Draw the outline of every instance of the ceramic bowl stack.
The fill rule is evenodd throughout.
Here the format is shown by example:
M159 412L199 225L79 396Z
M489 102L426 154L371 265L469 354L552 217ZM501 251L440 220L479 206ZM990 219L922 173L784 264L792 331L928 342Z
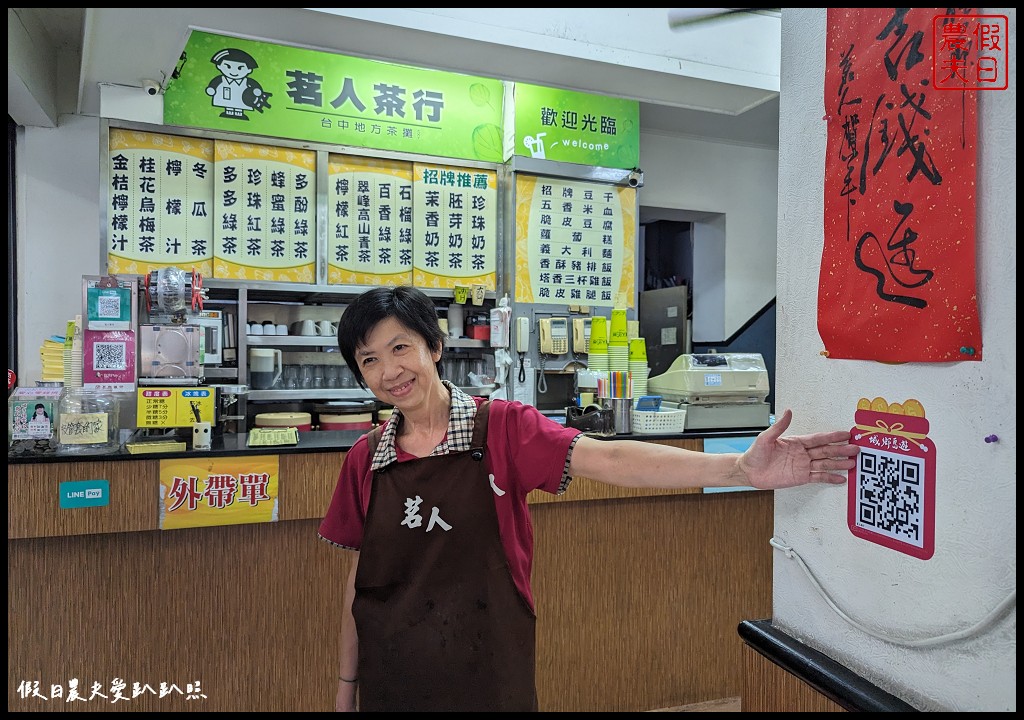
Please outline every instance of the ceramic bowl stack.
M628 365L631 376L632 386L632 396L634 400L647 395L647 383L650 370L648 364L645 339L641 337L630 340Z
M588 368L593 371L605 372L609 370L608 340L606 319L602 316L594 316L591 320L591 328L588 346Z
M628 326L625 309L613 309L611 317L608 344L608 368L610 372L623 371L629 371L629 359Z

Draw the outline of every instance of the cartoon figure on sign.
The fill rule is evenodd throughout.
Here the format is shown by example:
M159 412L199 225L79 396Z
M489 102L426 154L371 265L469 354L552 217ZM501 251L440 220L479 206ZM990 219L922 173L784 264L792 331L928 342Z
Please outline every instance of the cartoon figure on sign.
M223 108L220 117L242 120L249 120L244 111L255 110L261 113L267 108L271 107L268 101L272 94L265 92L259 82L249 76L259 65L249 53L236 48L226 48L215 53L211 60L221 74L213 78L206 88L206 92L212 99L213 106Z

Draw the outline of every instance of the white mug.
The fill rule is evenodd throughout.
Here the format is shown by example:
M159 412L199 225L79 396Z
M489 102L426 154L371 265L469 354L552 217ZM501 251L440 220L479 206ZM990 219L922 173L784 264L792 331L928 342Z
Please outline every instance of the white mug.
M337 335L337 326L328 320L321 320L318 324L318 333L324 337L331 337Z
M278 324L276 327L276 334L279 336L287 336L289 333L288 326L284 324Z
M299 322L297 335L308 336L319 336L319 327L315 321L311 319L307 319Z
M192 426L193 439L192 444L193 450L210 450L212 442L212 426L211 422L195 422Z
M263 325L259 323L250 323L248 329L248 334L255 336L262 336L264 333Z

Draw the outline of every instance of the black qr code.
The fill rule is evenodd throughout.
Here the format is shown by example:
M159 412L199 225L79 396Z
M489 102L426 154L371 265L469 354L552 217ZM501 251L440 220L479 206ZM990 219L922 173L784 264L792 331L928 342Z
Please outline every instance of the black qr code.
M93 368L98 371L103 370L127 370L127 343L119 342L96 342L93 348Z
M918 547L923 547L925 498L924 459L862 447L857 472L857 493L856 522L858 526L884 536Z
M121 305L120 298L116 296L99 296L97 306L97 315L101 318L120 318L121 314Z

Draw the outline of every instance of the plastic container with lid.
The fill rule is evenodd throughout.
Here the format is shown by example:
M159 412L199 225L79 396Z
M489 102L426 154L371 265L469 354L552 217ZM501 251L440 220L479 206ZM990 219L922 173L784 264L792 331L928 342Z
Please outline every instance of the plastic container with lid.
M295 427L301 432L311 431L312 427L312 421L311 414L307 412L270 412L257 414L255 418L255 426L258 428L281 427Z
M319 430L368 430L373 428L373 415L376 403L373 399L365 400L346 400L318 403L314 408L317 414L317 425Z
M344 414L321 414L319 417L319 430L369 430L373 428L373 418L372 413L346 413Z

